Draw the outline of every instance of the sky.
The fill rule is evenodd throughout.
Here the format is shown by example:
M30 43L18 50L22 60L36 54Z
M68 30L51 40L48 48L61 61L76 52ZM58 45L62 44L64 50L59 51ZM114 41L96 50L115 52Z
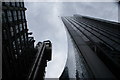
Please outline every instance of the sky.
M30 32L33 32L33 35L36 41L35 44L40 41L49 40L47 39L51 40L52 44L52 59L50 62L49 61L46 69L46 73L45 77L48 78L59 78L63 70L66 63L67 57L68 48L68 44L66 32L64 25L61 19L61 16L71 16L75 14L79 14L81 15L94 17L108 20L118 22L118 4L114 2L25 2L25 7L27 8L26 15L27 20L28 28Z

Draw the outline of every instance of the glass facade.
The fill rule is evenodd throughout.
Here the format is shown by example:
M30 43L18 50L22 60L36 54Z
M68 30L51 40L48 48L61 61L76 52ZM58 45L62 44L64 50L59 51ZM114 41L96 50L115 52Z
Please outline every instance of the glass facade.
M67 34L68 44L68 56L66 64L66 66L68 69L68 74L69 78L76 78L76 65L75 54L73 53L76 53L75 48L73 45L72 41L69 34Z
M78 78L87 79L85 78L94 79L100 78L109 79L114 79L119 78L118 74L119 76L120 65L119 63L120 59L118 58L120 55L118 55L120 52L120 36L119 32L120 24L116 22L112 22L94 18L89 17L85 16L75 15L72 17L62 17L62 20L67 30L70 37L68 37L68 43L69 49L67 50L71 52L69 53L68 51L68 58L67 62L68 72L69 74L73 73L74 74L74 78L72 75L72 78L80 79ZM75 63L69 64L68 63L72 62L73 60ZM72 57L69 56L70 55L72 55ZM76 64L76 66L75 67L74 64ZM70 78L71 78L70 74L69 77ZM73 65L74 67L73 69ZM75 72L72 72L73 71Z
M76 80L80 78L82 79L87 78L92 78L93 75L92 74L88 67L88 66L84 59L82 55L77 48L77 47L69 34L69 33L66 29L67 34L68 46L68 56L66 64L65 69L67 68L68 73L68 77L66 77L70 79L68 80L72 80L75 79L73 80L77 79Z

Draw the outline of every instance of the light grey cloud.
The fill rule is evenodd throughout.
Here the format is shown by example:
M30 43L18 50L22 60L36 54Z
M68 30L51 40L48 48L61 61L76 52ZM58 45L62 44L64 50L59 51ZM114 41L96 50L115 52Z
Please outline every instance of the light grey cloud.
M118 7L117 3L109 2L88 2L90 3L86 2L87 3L83 2L82 2L80 7L80 5L79 3L76 4L79 4L79 5L74 6L78 9L77 10L78 14L90 16L94 17L108 20L115 21L117 22L118 20ZM81 9L83 10L80 10Z
M91 2L26 2L25 5L27 8L26 15L28 23L29 30L33 32L33 36L35 37L36 42L41 41L43 41L47 39L50 39L52 42L53 47L52 48L52 61L49 62L46 70L47 70L46 74L46 78L58 78L61 74L63 70L66 63L68 49L67 38L65 28L63 23L62 22L60 17L63 16L71 16L74 14L78 14L90 16L96 17L109 20L116 21L118 20L118 8L116 3L111 3L107 2L105 3L101 2L97 3Z

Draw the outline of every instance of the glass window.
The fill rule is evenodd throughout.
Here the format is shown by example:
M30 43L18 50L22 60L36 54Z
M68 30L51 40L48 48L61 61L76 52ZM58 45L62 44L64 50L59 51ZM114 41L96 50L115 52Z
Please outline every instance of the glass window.
M17 16L14 16L14 20L17 20Z
M13 16L16 16L17 15L15 10L14 12L13 10Z
M11 36L15 35L14 34L13 29L13 27L10 27Z
M23 6L23 2L20 2L21 6L22 8Z
M2 2L2 5L5 6L5 2Z
M9 21L12 21L12 17L8 17Z
M8 19L10 21L12 21L12 15L10 10L7 11Z
M23 35L22 34L21 39L23 42L24 40Z
M24 12L23 10L22 13L22 19L25 19Z
M21 19L21 15L19 10L18 12L18 16L20 20Z
M23 50L24 46L25 42L24 44L24 38L22 34L21 38L21 42L22 46L21 46Z
M22 51L22 50L20 48L19 53L20 55Z
M16 49L15 42L14 40L13 43L13 49Z
M11 11L9 9L7 12L8 16L11 16Z
M11 5L14 6L15 6L15 2L11 2Z
M6 17L5 19L6 15L5 17L5 13L6 12L2 11L2 22L6 22Z
M18 25L15 26L16 30L16 34L17 33L19 32Z
M18 16L20 16L20 11L18 11Z
M23 23L24 30L25 28L26 30L25 26L25 23Z
M22 24L20 24L20 31L22 31Z
M16 45L14 40L13 43L13 48L15 53L17 52L16 49ZM16 58L17 54L15 54L15 56Z
M16 60L18 57L16 53L15 55ZM16 50L14 51L16 52Z
M3 30L3 34L5 39L7 39L7 34L6 30Z
M5 5L9 6L10 4L10 2L5 2Z
M20 39L18 37L17 41L19 45L20 43Z
M25 42L27 40L27 36L25 32Z
M82 31L86 30L84 28L80 27L78 28Z
M17 16L16 11L13 11L14 20L17 20Z
M20 6L19 3L20 2L16 2L18 8Z

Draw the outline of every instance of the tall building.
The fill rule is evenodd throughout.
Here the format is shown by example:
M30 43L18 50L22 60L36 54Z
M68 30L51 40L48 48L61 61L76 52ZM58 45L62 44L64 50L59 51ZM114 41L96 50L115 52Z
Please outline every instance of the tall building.
M105 20L89 17L87 16L75 15L74 16L62 17L62 20L66 28L66 30L68 38L68 56L66 64L65 69L60 77L61 80L65 78L67 79L65 80L77 79L75 80L84 79L89 79L93 80L100 79L115 79L113 80L120 79L119 73L120 75L120 23ZM69 76L64 76L67 75Z
M47 65L47 61L50 61L51 59L51 43L48 39L48 41L40 42L38 43L36 48L34 47L34 43L35 41L33 37L29 37L29 35L33 34L30 32L28 32L27 23L25 15L25 11L27 10L24 5L24 2L2 2L2 79L5 80L36 80L40 79L41 80L44 78L45 68Z

